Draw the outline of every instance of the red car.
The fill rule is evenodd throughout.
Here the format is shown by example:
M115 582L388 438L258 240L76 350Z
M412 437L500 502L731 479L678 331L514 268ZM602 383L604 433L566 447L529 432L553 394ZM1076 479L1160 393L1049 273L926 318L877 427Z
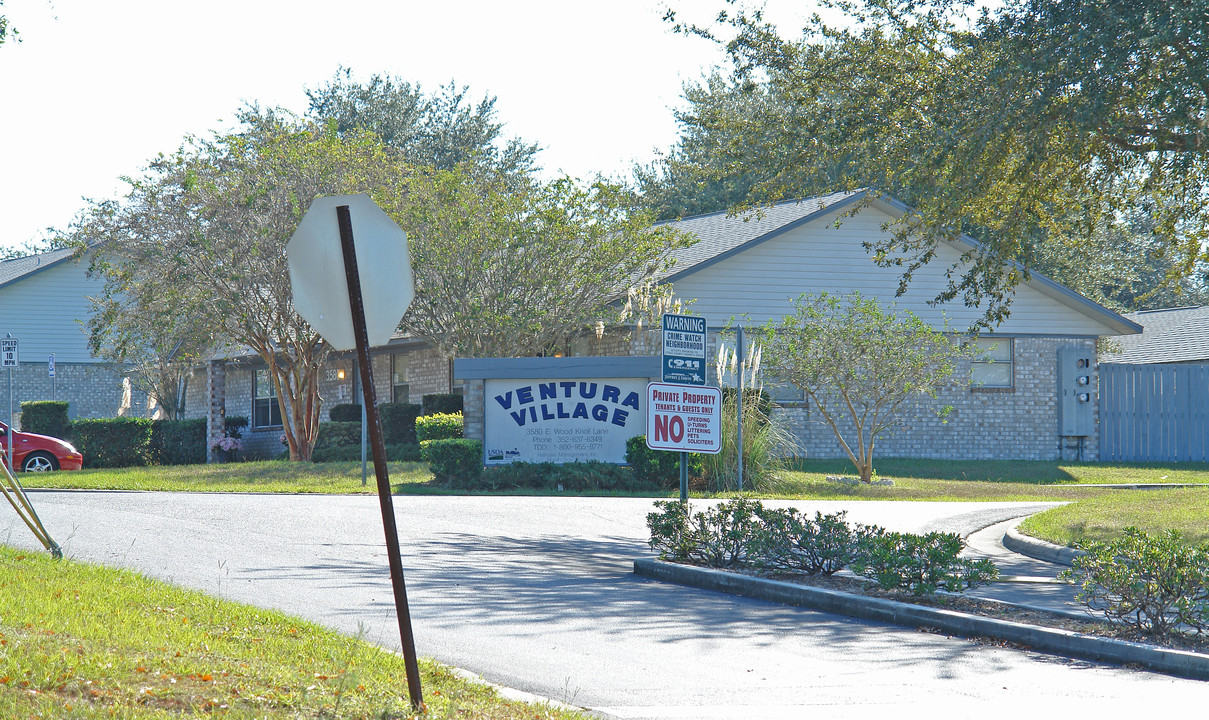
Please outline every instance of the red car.
M59 470L81 470L83 462L83 456L76 448L66 441L43 435L13 431L15 466L25 472L41 472ZM0 451L6 451L8 427L0 421Z

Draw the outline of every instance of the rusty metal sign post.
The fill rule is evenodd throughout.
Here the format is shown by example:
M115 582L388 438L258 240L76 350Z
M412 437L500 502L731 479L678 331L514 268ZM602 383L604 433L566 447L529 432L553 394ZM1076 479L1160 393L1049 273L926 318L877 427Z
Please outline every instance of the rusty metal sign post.
M376 402L368 347L388 342L413 297L414 289L405 233L366 194L315 198L286 247L295 309L335 350L356 350L359 365L365 422L370 437L389 564L411 704L419 712L424 708L418 665L407 598L379 413ZM361 237L362 260L367 264L364 273L359 269L353 234L354 215ZM343 263L344 278L333 272Z
M423 708L423 699L402 564L380 419L376 403L360 278L357 264L349 205L341 205L336 208L358 361L361 375L365 417L373 456L390 569L407 676L409 697L413 708Z

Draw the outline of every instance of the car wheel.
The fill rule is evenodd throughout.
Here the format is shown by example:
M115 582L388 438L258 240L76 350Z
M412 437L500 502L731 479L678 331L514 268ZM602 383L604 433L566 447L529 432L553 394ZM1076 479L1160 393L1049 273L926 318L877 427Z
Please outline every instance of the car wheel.
M27 456L22 463L22 470L25 472L44 472L58 470L57 462L53 456L44 452L35 452Z

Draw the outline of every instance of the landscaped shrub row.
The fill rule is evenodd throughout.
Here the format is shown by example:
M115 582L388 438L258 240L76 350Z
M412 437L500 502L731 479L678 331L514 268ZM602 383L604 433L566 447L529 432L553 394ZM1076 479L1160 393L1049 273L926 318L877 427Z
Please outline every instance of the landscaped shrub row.
M361 461L361 424L359 414L359 406L351 406L358 407L358 417L356 421L334 421L321 424L311 458L312 462L340 462ZM398 433L389 438L384 430L383 435L387 461L420 461L420 449L416 443L391 443L390 439L398 438ZM372 459L371 451L367 448L367 458Z
M1110 542L1089 542L1078 546L1086 553L1073 561L1071 569L1064 571L1059 577L1081 588L1075 597L1091 609L1145 634L1160 635L1186 630L1201 634L1209 630L1209 542L1190 548L1178 532L1170 530L1155 538L1134 527L1127 527L1119 538Z
M848 565L857 573L877 582L884 589L902 589L918 595L934 593L939 589L957 591L987 583L999 575L991 560L972 560L958 556L965 544L956 534L935 532L922 535L890 532L876 526L848 526L843 512L827 515L817 513L812 521L794 509L771 509L754 500L741 498L720 503L703 512L693 512L687 505L675 501L657 502L658 511L648 514L647 523L651 533L650 545L665 560L716 568L748 570L766 574L831 575Z
M421 406L416 404L400 403L380 403L377 407L383 435L383 440L385 445L414 445L418 443L415 432L416 418L421 415ZM360 426L362 409L358 404L339 404L333 406L329 412L330 421L337 422L355 423ZM316 445L316 450L321 447L319 443L324 435L321 426L320 439Z

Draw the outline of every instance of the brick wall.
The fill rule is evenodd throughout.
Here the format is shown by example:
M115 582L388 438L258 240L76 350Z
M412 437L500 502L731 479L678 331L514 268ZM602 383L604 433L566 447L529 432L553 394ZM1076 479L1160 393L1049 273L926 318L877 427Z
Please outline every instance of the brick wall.
M52 383L46 363L22 363L12 370L12 405L14 416L14 426L19 429L20 403L26 401L45 401L54 400L68 402L69 418L111 418L117 416L123 397L123 376L105 365L95 364L58 362L56 366L56 376ZM132 387L129 409L124 414L131 417L150 417L146 394ZM8 368L0 370L0 417L7 417L9 397Z
M1080 347L1094 354L1094 341L1089 339L1049 338L1015 338L1014 343L1014 387L1004 390L984 390L952 386L940 392L935 400L924 397L904 413L905 425L879 440L875 446L875 457L905 457L951 459L1074 459L1078 451L1076 444L1064 442L1060 451L1057 431L1057 349L1064 347ZM843 451L830 428L809 402L785 404L777 414L794 431L807 457L844 457ZM1084 442L1083 460L1096 460L1098 438L1093 435ZM940 418L936 410L947 405L954 409L946 418ZM842 424L842 430L851 437L851 424ZM968 365L958 371L968 373Z

